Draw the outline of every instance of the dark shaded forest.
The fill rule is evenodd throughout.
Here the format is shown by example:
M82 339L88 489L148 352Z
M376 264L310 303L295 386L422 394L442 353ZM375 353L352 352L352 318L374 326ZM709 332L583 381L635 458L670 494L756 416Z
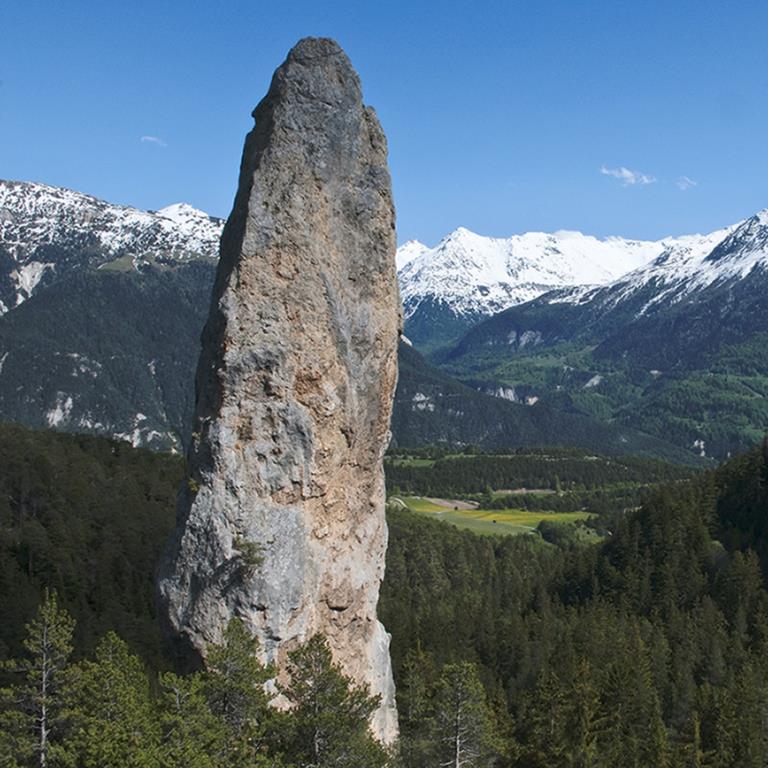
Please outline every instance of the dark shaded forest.
M30 430L14 424L0 425L0 657L20 653L25 624L33 618L45 587L56 593L76 622L74 645L77 655L93 651L99 639L111 630L118 634L153 667L163 666L163 654L154 605L154 574L161 548L173 529L176 493L184 468L179 457L133 448L126 443L88 436Z
M407 767L438 765L445 759L444 735L451 706L459 700L472 727L461 765L538 766L714 766L748 768L768 763L765 722L768 715L768 546L768 449L765 445L691 480L664 483L645 494L641 508L614 515L609 535L600 544L558 547L534 537L481 537L398 510L389 509L390 545L379 613L391 634L401 722L401 759ZM24 624L34 620L44 588L57 591L61 604L76 620L72 659L90 659L103 636L113 629L151 670L150 679L167 666L155 622L152 583L154 564L173 521L173 502L182 462L110 441L0 427L0 654L8 659L23 654ZM573 477L587 488L592 479Z
M435 449L389 455L385 463L387 482L390 492L436 496L478 494L490 489L511 489L590 490L615 485L629 486L672 481L691 477L693 469L655 460L630 456L620 457L608 457L571 449L531 449L502 453L444 453Z

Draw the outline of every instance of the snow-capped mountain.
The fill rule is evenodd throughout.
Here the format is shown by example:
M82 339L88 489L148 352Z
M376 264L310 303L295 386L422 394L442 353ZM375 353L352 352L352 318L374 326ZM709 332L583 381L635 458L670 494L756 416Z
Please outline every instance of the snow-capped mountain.
M464 330L480 320L515 305L529 301L553 289L579 285L602 285L651 261L677 242L676 240L651 241L629 240L616 237L600 239L577 232L561 231L551 234L532 232L503 239L480 236L462 227L447 235L434 249L412 240L398 249L398 272L406 322L406 334L417 343L429 345L434 339L429 330L431 324L433 331L448 330L448 335Z
M650 262L603 286L563 288L549 292L529 302L508 309L476 325L443 357L451 372L493 387L515 388L548 401L569 399L608 418L673 440L682 446L719 458L748 446L768 431L768 359L764 353L768 330L768 209L737 224L707 235L686 237L667 242L663 252ZM542 378L544 361L550 376ZM551 366L560 357L563 366Z
M0 181L0 417L33 426L105 434L155 448L180 448L191 410L193 381L200 330L208 305L223 222L182 203L154 212L109 203L86 194L36 183Z
M715 299L722 300L722 314L731 309L733 294L747 291L757 296L768 277L768 208L735 225L704 235L696 235L661 241L665 246L660 254L648 263L602 286L580 285L548 291L530 302L519 304L519 311L508 310L479 325L458 345L456 350L484 335L486 328L499 330L513 320L535 316L537 324L545 317L562 315L566 311L571 319L577 315L583 320L570 330L547 320L548 332L558 339L583 334L591 329L604 326L612 332L618 331L622 324L644 322L673 307L679 313L689 306L699 307ZM539 342L545 340L546 334L532 322L530 327L514 329L523 333L538 333ZM658 340L657 346L662 346L668 339ZM553 312L545 313L545 307L551 307ZM506 336L505 345L512 343Z
M91 196L70 190L36 183L0 180L0 315L31 297L40 284L48 284L71 270L86 267L97 268L138 269L147 264L154 263L172 266L198 259L216 260L223 222L183 203L169 206L155 212L111 204Z
M428 246L416 240L411 240L398 247L396 257L396 266L399 274L407 264L430 250Z
M542 295L542 301L549 303L591 304L603 311L622 305L631 306L638 317L649 314L662 307L683 302L698 292L742 281L754 272L768 273L768 208L737 224L708 234L683 237L669 243L662 253L648 264L630 272L603 287L579 286Z
M662 456L670 440L683 449L721 456L768 430L768 367L764 353L768 324L768 211L714 234L649 242L591 238L577 233L529 234L498 241L458 230L432 249L414 240L399 249L400 280L408 314L407 334L421 344L442 333L445 340L464 338L441 356L444 372L404 363L393 423L395 439L416 444L420 436L430 440L515 445L545 440L556 444L565 431L576 444L643 450ZM181 450L189 428L199 337L208 307L222 222L181 203L153 213L111 204L83 194L38 184L0 181L0 418L33 426L110 435L153 448ZM487 313L509 301L517 304L487 319ZM445 371L463 378L470 388L452 382ZM653 445L642 443L642 432L655 435ZM530 363L540 349L544 356L541 366ZM531 408L501 398L537 403ZM492 399L471 388L502 395ZM467 326L482 321L468 334Z

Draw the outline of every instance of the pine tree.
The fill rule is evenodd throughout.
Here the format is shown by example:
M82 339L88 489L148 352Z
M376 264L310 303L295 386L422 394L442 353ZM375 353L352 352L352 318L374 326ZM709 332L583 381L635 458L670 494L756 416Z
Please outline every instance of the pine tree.
M79 768L149 768L157 764L160 734L152 703L147 672L139 658L131 653L126 643L110 631L97 646L94 660L82 661L74 670L74 716L77 726L72 741L77 753Z
M650 715L649 736L646 747L646 761L648 765L657 768L669 768L671 759L669 744L666 727L663 721L661 707L658 695L654 695L652 699L652 709Z
M443 668L435 704L435 721L437 732L438 765L453 768L475 768L490 765L493 757L498 751L492 713L487 703L485 692L479 679L475 665L466 662L448 665Z
M527 730L525 749L530 765L543 768L555 768L566 764L566 736L565 732L567 699L565 689L551 668L547 668L540 676L536 686L530 695L528 708L524 715L525 726Z
M682 739L679 762L685 768L706 768L708 756L703 747L702 739L701 720L699 712L694 710L691 715Z
M403 761L407 767L418 768L431 763L433 750L432 737L434 729L434 698L438 675L432 657L418 647L407 652L398 686L398 710L400 729L400 749Z
M759 679L751 663L748 663L736 677L734 689L730 697L732 701L729 714L725 719L725 729L733 740L735 757L734 764L742 768L761 768L766 765L766 721L768 717L768 703L766 699L765 682Z
M288 673L290 681L280 689L292 705L286 743L288 761L301 768L380 768L388 763L387 751L371 736L368 719L378 706L379 698L371 696L364 686L356 686L333 664L331 652L327 642L322 636L317 635L289 655Z
M266 690L266 684L274 675L271 668L262 664L258 659L259 645L242 621L234 619L227 625L222 644L208 647L203 686L203 690L211 712L223 723L226 733L223 753L218 757L220 764L230 766L251 766L257 761L262 759L267 749L268 724L273 715L269 705L270 698Z
M24 644L26 658L4 663L3 668L20 680L2 691L0 709L0 753L11 766L15 763L47 768L65 764L67 755L64 740L65 731L68 724L68 706L70 702L70 689L68 675L69 658L72 651L72 639L75 623L66 611L59 607L56 594L46 592L35 619L27 625Z
M588 661L582 660L577 666L575 678L568 699L569 715L566 730L568 741L569 765L575 768L593 768L597 754L599 696L592 683L592 672Z
M159 701L160 723L162 734L160 761L161 768L218 768L220 755L226 754L227 731L222 720L212 713L205 695L205 682L202 674L196 673L183 677L170 673L163 673L159 679L161 689Z

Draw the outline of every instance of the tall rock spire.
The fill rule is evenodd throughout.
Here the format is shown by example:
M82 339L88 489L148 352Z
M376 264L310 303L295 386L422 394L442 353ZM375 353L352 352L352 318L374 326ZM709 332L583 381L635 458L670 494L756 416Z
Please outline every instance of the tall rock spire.
M395 267L395 226L385 137L372 109L363 106L359 79L343 51L331 39L301 39L274 75L268 94L254 111L255 126L246 138L236 199L222 237L220 261L198 369L196 419L186 482L180 498L176 534L160 575L160 591L166 617L177 637L197 652L219 640L230 617L240 617L260 639L265 657L281 666L291 649L317 632L328 637L335 659L348 675L382 697L372 723L375 734L386 743L396 738L397 725L388 636L375 616L387 542L383 466L396 374L396 346L401 323Z

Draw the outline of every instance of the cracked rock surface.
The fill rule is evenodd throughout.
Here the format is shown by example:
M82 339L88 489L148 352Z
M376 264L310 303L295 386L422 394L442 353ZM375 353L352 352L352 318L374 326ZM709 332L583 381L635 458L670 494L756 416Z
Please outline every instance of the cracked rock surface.
M195 433L189 456L189 475L180 497L176 534L161 569L159 585L165 619L185 647L202 654L207 643L219 641L231 616L241 617L260 639L265 658L282 666L289 651L319 631L328 637L335 659L348 675L382 697L372 722L374 733L386 743L398 735L388 636L375 615L387 541L383 466L397 369L396 346L401 324L395 265L395 227L385 137L373 110L363 105L358 77L342 49L332 40L307 38L298 43L275 73L268 93L254 112L255 126L246 138L236 199L222 236L220 261L198 369Z

